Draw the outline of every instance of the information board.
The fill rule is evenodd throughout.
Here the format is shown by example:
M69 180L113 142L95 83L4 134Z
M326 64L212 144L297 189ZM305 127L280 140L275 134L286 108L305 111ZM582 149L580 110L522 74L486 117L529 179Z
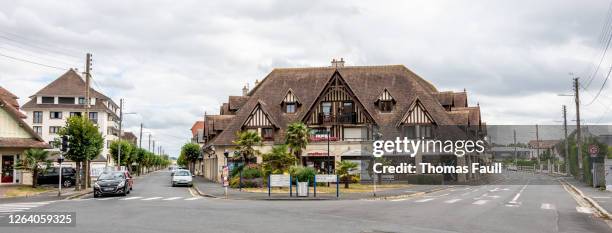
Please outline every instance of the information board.
M280 175L276 174L278 175L270 175L270 187L289 187L290 185L290 175Z
M316 179L315 177L316 182L322 182L320 183L331 182L337 182L337 175L316 175Z

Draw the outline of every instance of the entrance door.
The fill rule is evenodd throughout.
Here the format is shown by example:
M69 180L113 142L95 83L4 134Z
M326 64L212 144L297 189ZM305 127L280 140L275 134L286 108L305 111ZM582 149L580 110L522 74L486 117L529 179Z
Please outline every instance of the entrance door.
M10 155L3 155L2 158L2 163L1 178L1 183L13 183L14 165L14 156Z

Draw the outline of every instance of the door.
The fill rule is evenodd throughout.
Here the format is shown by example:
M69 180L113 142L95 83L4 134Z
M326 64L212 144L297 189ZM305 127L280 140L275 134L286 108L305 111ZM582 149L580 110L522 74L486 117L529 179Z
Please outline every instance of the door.
M2 158L2 163L1 178L1 183L13 183L14 177L14 156L12 155L3 155Z

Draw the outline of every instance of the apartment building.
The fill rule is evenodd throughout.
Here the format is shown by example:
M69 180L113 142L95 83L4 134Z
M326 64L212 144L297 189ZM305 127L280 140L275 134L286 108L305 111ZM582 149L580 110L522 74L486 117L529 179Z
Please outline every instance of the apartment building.
M377 140L393 140L397 137L406 137L416 139L443 138L485 138L486 128L480 117L480 106L468 106L467 91L440 91L432 84L411 71L402 65L362 66L345 66L344 60L333 60L330 67L294 68L279 68L272 70L261 82L257 81L251 91L244 87L242 96L229 96L228 102L221 104L219 115L206 115L205 120L204 171L205 177L212 180L219 180L221 167L232 161L224 157L224 152L233 152L235 148L234 142L237 132L250 130L258 132L265 142L256 149L264 153L270 151L273 145L285 143L287 125L294 122L304 122L311 130L310 143L302 153L306 166L313 167L321 172L333 171L336 161L347 160L356 161L362 169L372 163L372 141ZM484 156L477 154L470 154L460 158L447 154L417 154L415 158L399 153L384 156L395 161L411 163L430 162L434 164L463 164L484 160ZM473 175L450 177L444 178L464 182ZM371 179L367 173L361 173L361 180ZM257 162L261 162L261 157L257 157ZM396 176L391 179L403 179Z
M76 70L71 69L55 80L31 96L30 99L22 108L26 113L27 117L27 122L37 134L41 136L45 141L52 145L54 141L60 139L58 133L60 128L65 126L66 120L72 116L84 116L86 108L86 84L84 78L78 74ZM90 101L89 118L99 129L105 140L105 144L101 156L107 162L112 164L109 154L109 149L110 143L118 138L119 132L119 119L118 115L119 109L118 105L111 99L93 88L90 88Z

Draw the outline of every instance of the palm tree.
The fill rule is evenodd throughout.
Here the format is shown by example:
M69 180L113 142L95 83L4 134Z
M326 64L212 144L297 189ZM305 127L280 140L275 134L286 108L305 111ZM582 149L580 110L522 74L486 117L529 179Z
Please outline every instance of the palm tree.
M32 172L32 186L34 189L37 185L37 179L40 172L45 168L50 166L51 160L48 159L49 155L49 151L38 149L29 149L24 152L24 158L20 160L16 166L18 169L30 171ZM44 168L40 163L45 163Z
M236 136L237 138L233 143L237 145L236 149L237 149L245 164L248 164L250 159L259 154L258 150L254 149L254 146L262 145L262 139L260 135L256 132L252 131L245 131L241 132L238 132Z
M290 152L297 158L296 163L297 166L297 161L303 162L301 156L302 150L305 149L308 144L310 134L310 130L304 123L300 122L295 122L290 124L287 128L287 132L286 143L290 149Z
M353 162L345 160L337 162L337 168L336 172L345 183L345 189L349 189L349 184L351 181L352 176L354 176L350 173L357 168L358 164L354 162Z

